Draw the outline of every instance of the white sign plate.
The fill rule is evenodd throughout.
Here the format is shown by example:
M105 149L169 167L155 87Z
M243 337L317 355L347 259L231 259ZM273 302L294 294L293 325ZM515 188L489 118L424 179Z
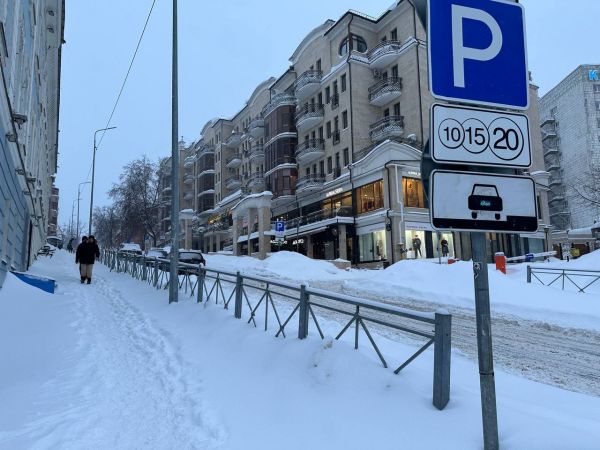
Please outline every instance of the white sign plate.
M431 222L435 230L455 229L453 230L500 232L536 232L538 228L535 182L531 177L470 172L448 171L434 170L431 175L430 190L430 210Z
M434 161L441 163L501 167L528 168L531 164L531 152L529 132L529 123L526 115L478 108L453 106L440 104L434 104L431 108L431 154Z

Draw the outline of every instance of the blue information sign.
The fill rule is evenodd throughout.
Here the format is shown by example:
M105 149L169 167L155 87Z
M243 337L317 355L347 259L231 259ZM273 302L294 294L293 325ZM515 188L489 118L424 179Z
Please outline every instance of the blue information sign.
M283 221L276 221L275 231L278 232L283 233L285 230L285 222Z
M481 105L485 105L519 109L527 109L529 105L529 79L526 52L524 14L522 5L511 1L495 0L429 0L428 13L429 84L432 95L437 98Z

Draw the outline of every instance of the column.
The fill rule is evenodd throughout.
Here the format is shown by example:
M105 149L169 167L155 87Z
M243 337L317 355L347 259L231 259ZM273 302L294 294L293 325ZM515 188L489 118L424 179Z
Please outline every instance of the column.
M242 227L242 217L238 215L238 214L234 212L232 217L233 219L233 235L232 239L233 247L233 252L234 256L241 256L240 245L238 242L238 239L240 235Z
M259 259L266 259L267 254L270 250L271 235L265 235L265 231L270 231L271 225L270 221L271 217L270 208L265 206L260 206L257 211L258 213L258 231L259 235L258 239L259 245Z
M346 225L344 224L339 224L338 227L338 240L339 258L346 260L348 259L347 251L346 238Z
M254 223L256 217L257 211L256 213L256 208L250 208L250 206L247 210L248 224L248 250L247 252L248 256L252 256L253 248L253 246L250 237L253 231Z
M306 250L307 252L307 257L312 258L314 257L313 247L311 235L307 235L305 239Z

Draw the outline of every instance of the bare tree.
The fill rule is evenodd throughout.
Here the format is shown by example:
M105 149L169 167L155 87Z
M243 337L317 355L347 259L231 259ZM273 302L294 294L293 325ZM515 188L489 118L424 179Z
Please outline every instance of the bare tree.
M592 162L589 169L576 179L575 183L571 183L571 187L575 198L581 203L585 205L592 205L600 209L600 162Z
M96 237L102 246L110 248L116 248L121 240L120 225L120 216L115 206L111 205L112 206L98 207L94 208L94 220Z
M158 210L159 202L157 164L151 161L144 155L142 158L132 161L125 166L117 184L114 184L108 195L113 199L116 210L120 219L121 240L128 240L133 236L150 236L155 246L159 230Z

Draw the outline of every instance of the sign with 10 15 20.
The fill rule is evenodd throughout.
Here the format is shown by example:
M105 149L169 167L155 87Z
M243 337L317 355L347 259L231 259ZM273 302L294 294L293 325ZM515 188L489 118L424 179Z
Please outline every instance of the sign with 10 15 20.
M442 163L525 168L531 166L531 153L528 120L526 115L486 109L438 104L434 104L431 108L431 122L432 126L431 141L432 160Z

